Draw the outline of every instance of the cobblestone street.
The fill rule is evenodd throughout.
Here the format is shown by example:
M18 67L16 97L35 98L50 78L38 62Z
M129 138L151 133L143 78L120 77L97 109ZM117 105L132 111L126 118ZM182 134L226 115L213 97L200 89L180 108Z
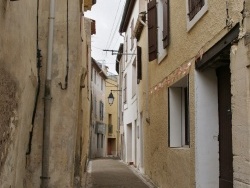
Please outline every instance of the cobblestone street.
M154 186L149 182L145 179L141 177L138 173L128 166L120 161L121 160L113 159L98 159L90 161L88 168L87 178L86 183L86 188L146 188L150 187L153 188Z

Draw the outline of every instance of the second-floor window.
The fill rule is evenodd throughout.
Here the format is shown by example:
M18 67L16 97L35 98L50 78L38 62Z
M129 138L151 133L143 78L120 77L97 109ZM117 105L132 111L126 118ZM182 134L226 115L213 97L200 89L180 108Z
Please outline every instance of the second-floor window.
M100 103L100 109L99 107L100 113L99 111L100 115L100 120L103 121L104 117L104 104L101 100Z
M131 24L131 51L133 49L134 45L134 38L133 34L134 28L134 19L132 19Z
M132 96L133 98L136 94L136 88L137 82L136 67L136 58L135 58L132 64Z
M187 27L187 31L191 30L196 23L203 17L208 10L208 0L186 0L186 15Z
M156 4L156 0L153 0L149 1L147 9L148 9L148 45L149 61L156 60L154 59L159 58L159 61L164 58L166 54L165 49L168 47L169 43L169 0L161 0L157 3Z
M104 82L102 78L101 80L101 90L103 90L103 82Z
M124 78L124 82L123 95L123 102L126 103L127 103L127 76L125 73Z
M188 0L189 10L188 17L189 15L189 20L191 21L194 17L202 8L205 4L205 0Z

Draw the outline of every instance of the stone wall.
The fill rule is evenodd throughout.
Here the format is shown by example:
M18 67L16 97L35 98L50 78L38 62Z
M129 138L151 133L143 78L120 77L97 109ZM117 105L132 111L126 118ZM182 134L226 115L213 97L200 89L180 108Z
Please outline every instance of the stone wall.
M29 132L31 128L32 118L34 108L35 96L37 88L36 47L36 1L1 1L0 4L0 84L0 160L0 184L2 188L17 187L26 187L25 175L26 165L26 153L28 149L28 143L30 136Z

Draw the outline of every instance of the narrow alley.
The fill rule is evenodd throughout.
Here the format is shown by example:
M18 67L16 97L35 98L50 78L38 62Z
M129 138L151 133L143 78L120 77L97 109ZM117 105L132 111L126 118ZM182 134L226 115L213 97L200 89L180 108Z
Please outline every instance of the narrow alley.
M90 161L87 174L85 187L88 188L142 188L154 188L153 184L151 184L149 180L146 179L140 175L132 168L131 168L117 158L101 158Z

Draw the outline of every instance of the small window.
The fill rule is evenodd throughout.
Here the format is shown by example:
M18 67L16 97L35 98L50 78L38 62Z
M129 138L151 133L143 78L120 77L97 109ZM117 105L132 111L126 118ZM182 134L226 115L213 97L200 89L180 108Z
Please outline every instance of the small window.
M208 10L208 0L186 0L186 4L187 20L187 31L189 31L205 14Z
M100 109L99 107L100 113L100 121L103 121L104 115L103 116L104 112L103 109L104 111L104 104L101 100L100 102Z
M188 80L188 76L187 76L182 79L170 87L169 86L168 92L168 96L169 114L168 118L169 122L169 147L185 147L189 146L190 141L189 132L189 103Z
M134 17L131 22L131 51L133 49L134 45L134 38L133 34L134 28Z
M188 0L189 8L189 12L188 14L190 22L194 17L202 8L205 4L205 0Z
M101 77L101 90L103 90L103 79Z
M132 64L132 98L136 95L137 77L136 72L137 74L136 69L136 60L135 58Z
M142 63L141 56L142 52L141 47L137 46L137 83L138 85L141 79L142 81Z
M127 76L125 73L124 78L124 83L123 96L123 102L126 103L127 103Z

